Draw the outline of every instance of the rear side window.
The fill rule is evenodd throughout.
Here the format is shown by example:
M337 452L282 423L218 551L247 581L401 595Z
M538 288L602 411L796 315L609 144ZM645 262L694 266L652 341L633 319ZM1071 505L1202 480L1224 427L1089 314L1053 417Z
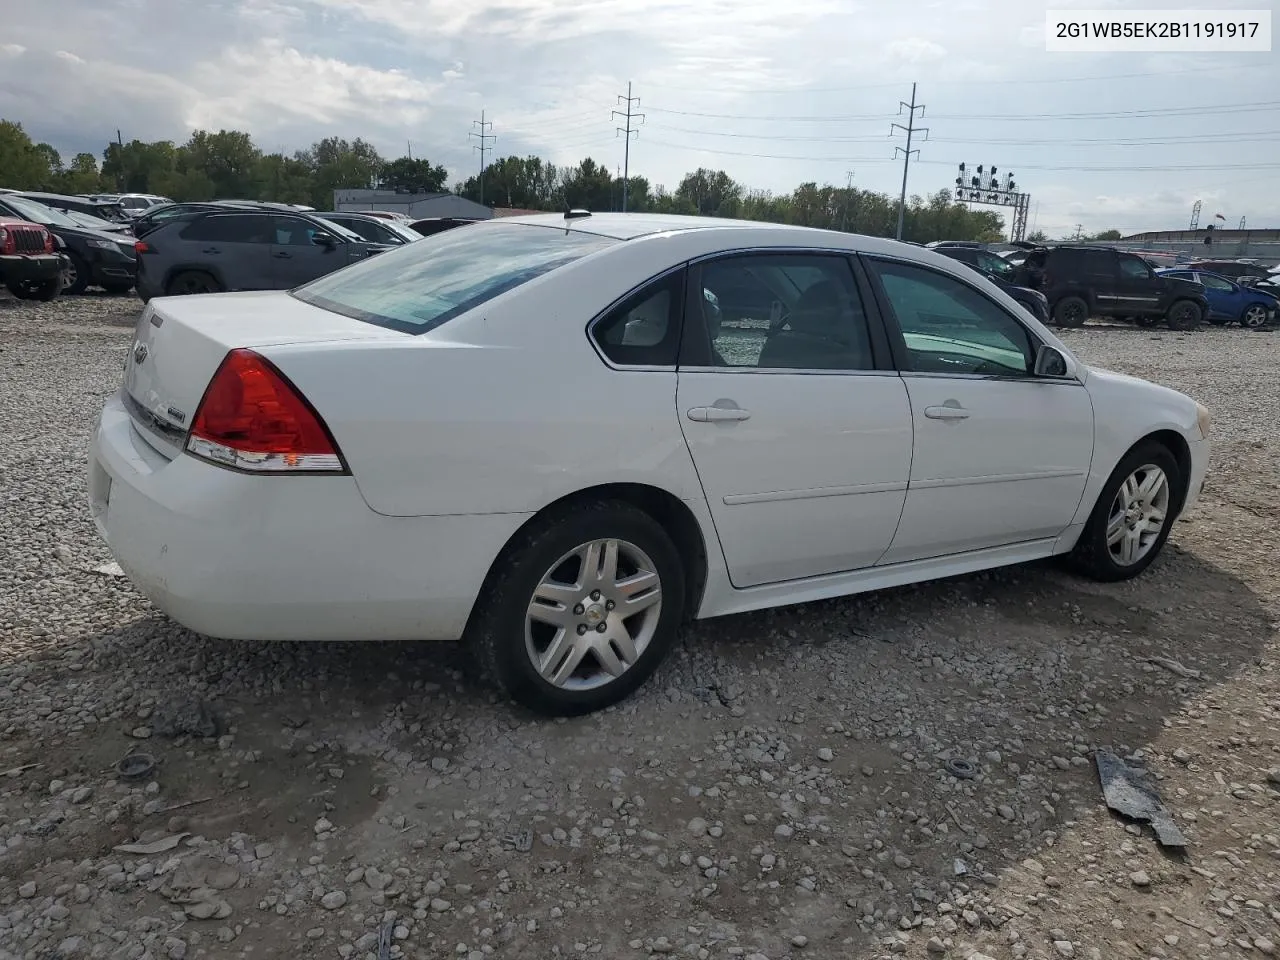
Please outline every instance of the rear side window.
M354 319L413 334L428 332L451 319L533 279L618 243L616 239L561 229L523 224L485 224L441 233L360 262L291 291L300 300Z
M650 283L630 295L593 325L591 335L601 350L610 361L621 366L675 366L680 336L680 318L684 295L684 271L678 271Z
M187 225L181 232L181 239L195 241L235 243L270 243L272 238L270 218L265 216L242 215L216 215L203 217Z

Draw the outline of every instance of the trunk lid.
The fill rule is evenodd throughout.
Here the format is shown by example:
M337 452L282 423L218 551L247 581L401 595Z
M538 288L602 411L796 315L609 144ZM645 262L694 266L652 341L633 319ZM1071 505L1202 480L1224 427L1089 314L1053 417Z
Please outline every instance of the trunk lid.
M404 340L408 335L354 320L302 302L281 291L266 291L162 298L151 301L142 312L125 360L123 398L136 426L151 446L170 459L181 453L186 434L206 388L226 354L232 349L343 340Z

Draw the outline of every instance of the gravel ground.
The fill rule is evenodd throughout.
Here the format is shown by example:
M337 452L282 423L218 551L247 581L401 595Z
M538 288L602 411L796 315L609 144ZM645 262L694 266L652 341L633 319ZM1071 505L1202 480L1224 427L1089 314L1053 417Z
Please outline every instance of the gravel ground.
M689 631L669 664L628 704L579 721L537 722L465 679L460 652L446 645L273 645L209 641L167 622L121 578L96 570L111 560L88 521L82 473L85 445L103 397L116 388L138 302L130 298L82 296L47 305L0 301L0 958L527 957L678 955L693 958L1175 958L1273 955L1280 940L1280 856L1277 655L1277 335L1213 329L1187 335L1128 328L1085 328L1066 337L1087 361L1165 382L1198 397L1216 412L1214 464L1202 503L1176 530L1162 559L1138 582L1100 587L1042 565L700 624ZM1190 843L1184 856L1165 855L1147 827L1127 824L1104 808L1090 755L1101 745L1147 768ZM135 781L114 772L130 750L153 755L155 770ZM976 776L957 780L946 762L971 760Z

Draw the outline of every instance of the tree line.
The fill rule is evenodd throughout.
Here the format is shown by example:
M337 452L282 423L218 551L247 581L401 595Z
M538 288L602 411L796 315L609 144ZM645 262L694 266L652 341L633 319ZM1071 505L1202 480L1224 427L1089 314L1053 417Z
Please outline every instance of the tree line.
M825 228L878 236L893 236L897 221L897 196L809 180L785 194L747 188L724 171L700 168L684 175L672 191L641 176L616 177L607 166L589 157L574 165L556 165L534 156L506 156L492 162L484 172L448 187L448 170L423 158L384 158L367 140L328 137L290 155L260 150L246 131L196 131L181 145L171 141L108 143L100 158L81 152L66 161L51 144L33 142L19 123L0 119L0 187L71 194L130 192L158 194L175 200L250 199L303 204L330 210L335 189L375 188L428 193L451 192L491 206L553 211L582 207L596 212L622 209L624 186L629 211L729 217ZM1000 240L1003 221L998 211L968 209L942 190L926 197L911 196L905 209L903 239L924 243L934 240Z

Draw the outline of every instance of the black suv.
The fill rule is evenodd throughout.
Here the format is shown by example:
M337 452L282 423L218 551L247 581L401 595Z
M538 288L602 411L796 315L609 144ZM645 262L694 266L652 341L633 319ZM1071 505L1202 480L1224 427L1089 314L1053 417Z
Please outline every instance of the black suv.
M126 235L110 233L83 227L66 215L49 207L16 194L0 194L0 216L10 216L41 224L55 237L60 250L66 255L68 263L64 276L64 294L80 294L90 285L97 285L112 293L125 293L133 286L136 267L132 240Z
M137 292L144 302L155 296L207 293L238 290L283 290L292 288L390 248L369 243L338 225L296 210L220 206L212 211L196 211L164 221L136 241L138 259Z
M1016 268L1007 260L985 249L982 244L974 243L944 241L927 245L933 251L965 264L986 277L1040 321L1048 325L1051 321L1046 297L1037 290L1017 285L1015 281Z
M1054 324L1061 327L1080 327L1091 315L1129 320L1164 318L1171 329L1188 330L1198 327L1208 313L1208 304L1203 286L1192 281L1157 275L1151 265L1140 256L1111 248L1094 246L1056 246L1036 248L1012 258L1017 265L1014 282L1041 291L1047 298Z

